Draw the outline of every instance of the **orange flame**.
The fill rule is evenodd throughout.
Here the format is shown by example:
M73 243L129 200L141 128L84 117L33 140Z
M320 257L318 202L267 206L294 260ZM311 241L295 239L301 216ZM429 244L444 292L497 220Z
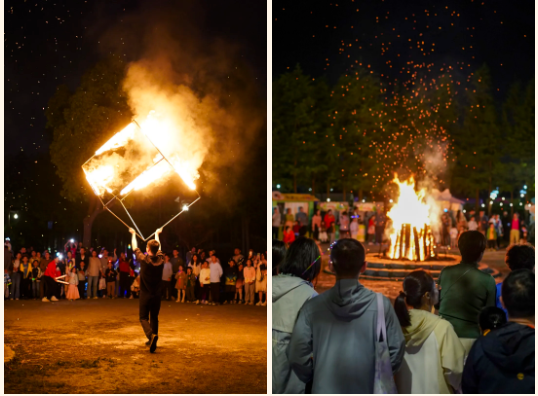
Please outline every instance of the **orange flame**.
M430 228L431 223L430 218L430 206L425 203L426 190L422 189L417 194L415 191L415 182L413 178L407 181L401 182L396 175L393 181L399 188L399 196L396 203L386 215L392 220L392 227L389 229L391 245L387 256L393 259L400 259L405 258L414 261L423 261L427 258L426 255L433 257L433 240Z

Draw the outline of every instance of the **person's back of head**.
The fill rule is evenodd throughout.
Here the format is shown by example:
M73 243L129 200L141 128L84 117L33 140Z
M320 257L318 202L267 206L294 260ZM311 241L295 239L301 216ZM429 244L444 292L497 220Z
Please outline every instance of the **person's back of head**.
M420 309L424 306L433 306L437 301L438 295L434 279L430 274L423 270L417 270L410 273L403 281L403 290L395 300L394 305L395 312L398 318L401 327L407 327L411 325L408 307L409 305L415 309Z
M483 234L478 231L466 231L460 235L458 241L458 245L463 261L470 263L474 263L479 261L481 259L486 247L486 240Z
M336 242L332 248L330 257L332 265L336 273L339 278L357 278L359 274L365 265L365 251L361 243L354 239L341 239Z
M150 240L147 244L147 251L153 256L157 255L157 253L159 249L159 242L158 242L155 240Z
M299 277L305 280L310 281L314 280L320 272L321 265L320 258L320 252L318 246L313 240L303 237L299 237L291 244L286 254L285 258L280 265L279 272L283 274L287 274Z
M272 245L272 259L273 263L272 270L272 275L274 275L278 274L280 265L284 259L286 254L286 250L284 242L283 242L279 240L273 240Z
M301 237L305 237L308 231L308 228L305 226L301 226L299 230L299 236Z
M532 270L535 265L535 249L530 245L513 245L507 249L505 260L506 263L511 270L523 269L527 269Z
M508 313L510 319L516 318L514 319L534 318L535 312L535 276L533 272L527 269L519 269L511 272L503 282L502 287L502 302Z
M480 312L478 320L480 328L483 333L498 328L507 322L505 312L501 309L495 306L486 307Z

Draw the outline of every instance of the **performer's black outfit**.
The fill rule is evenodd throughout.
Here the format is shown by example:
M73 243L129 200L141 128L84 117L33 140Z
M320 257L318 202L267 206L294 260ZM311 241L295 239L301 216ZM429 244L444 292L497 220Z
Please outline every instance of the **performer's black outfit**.
M140 322L147 337L151 342L152 334L158 335L158 319L161 303L161 287L163 270L164 254L159 250L155 256L144 255L138 247L135 251L137 260L140 264L140 285L139 312Z

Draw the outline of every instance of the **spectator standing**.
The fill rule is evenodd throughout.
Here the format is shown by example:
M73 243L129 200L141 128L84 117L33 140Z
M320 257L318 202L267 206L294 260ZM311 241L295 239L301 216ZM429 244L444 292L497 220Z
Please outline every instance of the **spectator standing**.
M195 288L196 278L193 272L191 267L187 267L186 293L187 302L193 302L196 300L195 295Z
M333 214L331 209L329 209L325 215L324 217L324 221L329 240L331 244L334 242L335 238L335 222L336 220Z
M273 238L278 240L279 232L281 225L282 217L279 211L278 207L275 207L273 212L272 219L272 230Z
M89 260L90 256L87 253L85 248L84 248L80 245L81 246L79 252L79 253L76 258L76 263L74 264L78 267L76 268L81 268L80 263L82 261L84 261L85 265L85 269L89 267Z
M233 258L229 260L228 265L224 272L225 282L225 300L224 304L230 303L231 304L235 303L235 299L236 287L238 275L238 268L234 259Z
M510 245L514 245L519 243L520 237L520 224L519 215L516 213L514 213L511 224L510 239Z
M74 265L68 269L68 273L66 279L69 283L68 288L66 295L66 299L70 300L72 302L77 299L80 299L80 295L78 289L78 277L77 270Z
M496 250L497 234L495 227L495 223L494 222L490 222L488 228L486 232L486 237L488 249L494 251Z
M89 264L87 273L88 275L88 280L87 293L88 299L92 298L94 299L98 299L97 290L98 289L99 277L101 273L101 261L97 255L97 251L93 249L92 255L89 259Z
M350 238L350 220L347 211L344 211L340 217L339 223L340 225L339 229L340 231L340 236L339 234L340 239L346 238Z
M489 219L487 215L486 215L484 211L480 211L479 214L480 223L479 226L479 230L484 236L488 228Z
M395 313L389 299L366 288L358 282L359 273L365 270L365 250L358 241L350 239L341 239L331 249L331 262L337 275L335 287L306 302L299 313L291 338L288 355L292 368L301 381L305 383L312 381L312 393L373 393L374 389L376 365L376 344L380 341L375 326L379 312L383 314L385 319L386 337L383 341L387 344L393 373L398 370L403 360L405 341Z
M108 267L106 271L105 270L105 274L107 289L107 297L113 299L116 295L115 290L117 274L116 270L113 268L113 264L110 260L107 265Z
M319 234L321 229L321 225L322 219L319 209L316 209L315 213L312 218L312 228L313 236L315 240L319 240Z
M245 287L245 304L254 305L254 297L256 274L255 268L253 266L253 261L249 257L246 261L246 266L243 270L244 279Z
M180 266L178 271L175 277L176 280L175 287L177 290L177 296L176 303L180 303L179 302L183 303L185 302L185 298L187 286L187 275L184 270L183 266ZM192 268L191 270L191 275L192 273Z
M511 271L521 269L527 269L533 271L535 266L535 248L529 245L512 245L507 250L505 256L505 262ZM501 303L502 287L503 282L501 282L496 284L496 306L504 311L507 316L508 313Z
M368 242L368 245L372 245L374 243L375 237L375 227L374 216L371 216L368 221L368 227L367 232L368 238L367 237Z
M244 267L242 261L238 266L238 271L236 285L236 292L234 298L234 300L236 300L238 304L242 304L244 302L243 299L243 288L245 283L244 280Z
M383 235L385 226L386 218L386 217L383 211L377 210L375 214L375 234L376 234L375 238L376 244L382 244L383 242Z
M201 304L207 304L207 300L210 290L210 276L211 274L208 263L204 261L202 264L202 267L199 278L200 288L200 294L199 299L201 300ZM195 303L198 304L199 300Z
M350 225L350 230L351 238L353 239L357 239L358 241L359 224L357 216L353 216ZM364 243L364 238L362 238L363 240Z
M311 282L316 278L322 265L319 259L320 252L315 242L306 238L300 238L293 243L285 254L285 259L279 260L279 274L272 277L272 336L273 340L272 353L272 394L279 394L287 393L292 394L305 394L305 383L299 379L292 369L287 354L291 337L299 312L306 301L310 300L318 295Z
M258 253L255 263L256 274L256 278L255 289L259 296L259 302L255 305L261 306L265 306L267 303L267 299L263 303L263 296L266 295L267 289L267 267L265 257L259 255Z
M502 301L508 313L508 323L478 338L471 350L466 362L463 375L462 387L463 393L475 394L480 393L503 393L507 394L524 393L535 394L535 274L528 270L522 269L512 271L503 282L502 291Z
M80 266L78 269L75 265L75 268L77 272L78 279L78 283L77 285L80 299L84 299L85 297L84 296L86 288L87 279L86 278L86 269L85 262L81 260L80 264L79 262Z
M298 212L295 217L296 221L299 222L300 229L302 227L307 227L308 230L309 221L308 214L304 211L303 207L299 207Z
M223 270L218 259L215 255L212 255L210 265L209 264L210 274L211 293L212 299L212 305L220 305L220 279L223 274Z
M20 270L20 266L22 262L22 253L17 253L14 260L12 262L12 267L11 265L12 272L11 276L12 284L10 293L11 297L10 300L16 299L14 300L19 300L21 292L21 287L22 273Z
M180 265L181 267L182 265L185 271L185 264L179 255L179 251L176 249L174 249L170 261L172 265L172 278L178 273ZM170 294L171 298L179 298L179 294L178 290L175 286L174 282L170 282ZM187 252L187 265L191 262L192 256L196 251L195 247L193 247L190 252Z
M418 270L410 273L403 282L403 290L395 300L394 309L403 332L406 344L406 351L404 355L404 362L399 372L395 376L398 392L402 394L443 394L456 393L460 387L464 364L465 350L458 338L451 324L447 321L431 313L433 306L437 303L438 291L433 278L426 271Z
M50 261L50 253L46 250L44 257L42 257L39 263L39 265L42 275L46 271L48 264ZM40 297L41 299L45 298L46 294L46 282L42 279L39 286L40 286Z
M187 252L186 257L186 263L187 267L189 265L193 255L196 254L196 247L193 246L190 251ZM175 248L173 252L172 264L174 269L175 269L176 264L174 259L176 256L176 252L178 252L179 253ZM174 271L175 274L179 269L179 265L183 264L177 260L178 261L177 266L177 270Z
M165 259L162 274L162 292L161 299L169 300L173 297L170 289L172 281L173 273L173 269L172 264L170 261L170 256L167 254L165 254Z
M476 221L474 216L473 215L470 219L470 221L468 223L468 230L471 231L477 231L478 229L478 225Z
M39 287L41 279L42 273L39 267L39 259L38 261L37 258L33 260L32 264L31 285L32 296L34 300L38 300L37 299L39 295Z
M479 231L469 231L464 233L459 237L458 246L463 260L457 265L444 267L439 277L440 294L439 315L451 323L467 353L469 352L475 340L480 334L478 323L478 317L481 310L485 307L495 305L495 297L496 291L495 282L492 276L479 270L478 266L486 247L486 238Z
M292 213L291 208L287 208L286 211L285 222L285 226L293 227L294 223L294 217Z
M451 227L450 232L450 238L451 242L450 245L452 249L454 249L458 246L457 245L458 229L455 227Z
M23 256L20 264L21 280L21 297L24 297L26 299L31 298L31 281L32 267L29 261L29 256Z
M235 250L234 248L234 253L233 260L235 261L236 265L242 264L244 260L244 256L241 253L241 249L237 248Z
M200 273L202 268L201 263L197 254L194 254L191 259L191 262L187 265L191 268L196 279L199 280ZM196 282L195 283L195 288L194 292L197 299L198 300L200 296L200 283L202 283L198 281Z
M118 262L118 268L120 281L119 286L119 295L123 298L128 298L130 294L130 281L129 277L131 268L130 262L128 261L124 252L121 252Z

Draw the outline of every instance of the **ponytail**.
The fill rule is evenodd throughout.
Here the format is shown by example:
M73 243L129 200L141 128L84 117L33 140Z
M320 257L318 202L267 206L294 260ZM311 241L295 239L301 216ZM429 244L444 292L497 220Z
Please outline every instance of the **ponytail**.
M411 322L410 321L410 317L405 300L407 296L405 292L401 291L396 299L394 303L394 309L399 322L401 327L406 327L410 326Z
M411 325L409 312L407 306L410 306L414 308L420 308L422 301L422 297L428 292L433 293L435 283L430 274L423 270L418 270L410 273L403 281L403 290L396 299L394 303L394 309L400 323L401 327L407 327Z

